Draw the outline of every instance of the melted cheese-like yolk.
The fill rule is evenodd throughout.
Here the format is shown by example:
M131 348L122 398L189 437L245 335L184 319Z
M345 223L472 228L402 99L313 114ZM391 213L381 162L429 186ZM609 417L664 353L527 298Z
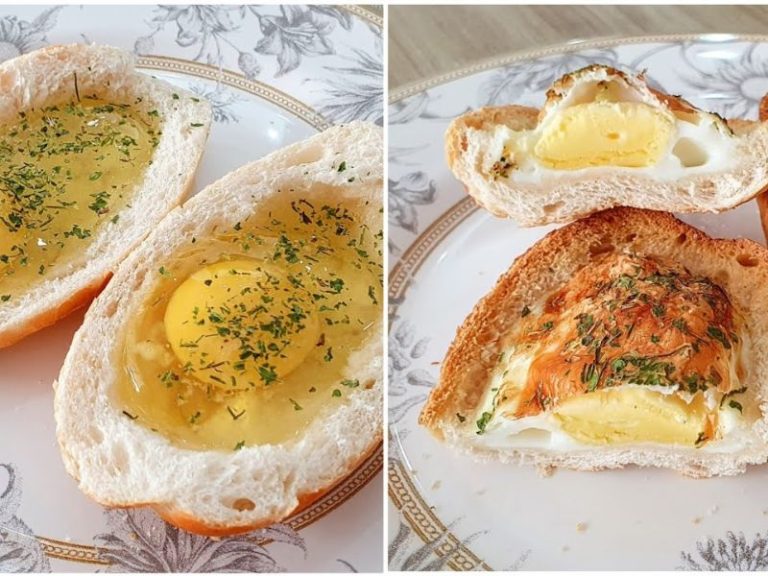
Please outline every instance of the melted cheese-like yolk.
M717 415L708 410L704 397L698 394L689 403L678 396L640 388L604 389L588 394L572 397L561 404L553 414L563 430L578 441L589 444L604 444L634 442L651 442L686 445L695 445L707 438L714 438Z
M497 390L490 408L485 404L481 411L510 420L553 416L563 431L583 443L656 442L696 446L719 437L718 426L719 412L723 407L743 413L740 395L746 391L741 356L741 318L723 289L707 278L694 275L678 265L646 257L611 252L578 271L564 286L549 295L540 314L527 311L519 323L512 351L501 355Z
M216 263L196 271L176 289L169 301L164 318L164 325L171 348L188 373L201 383L228 390L244 389L283 378L300 364L316 345L319 333L317 317L309 292L293 285L279 268L248 260L236 260Z
M559 112L546 125L534 149L535 155L542 164L550 168L571 170L599 166L644 167L655 165L667 150L675 125L673 116L657 108L639 102L613 102L601 101L574 105Z

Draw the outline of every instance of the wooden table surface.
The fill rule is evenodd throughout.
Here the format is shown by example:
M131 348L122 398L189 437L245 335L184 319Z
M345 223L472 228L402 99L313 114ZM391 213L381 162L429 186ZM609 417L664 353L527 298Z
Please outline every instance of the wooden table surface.
M521 50L528 50L578 39L588 39L609 36L628 36L685 33L723 33L768 34L768 6L389 6L389 90L461 68L487 58Z

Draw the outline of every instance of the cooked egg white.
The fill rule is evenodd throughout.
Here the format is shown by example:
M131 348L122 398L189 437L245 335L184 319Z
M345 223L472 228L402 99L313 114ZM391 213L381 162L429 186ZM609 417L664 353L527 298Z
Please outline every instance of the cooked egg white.
M508 177L520 182L535 183L580 171L589 171L598 174L602 171L619 169L650 176L659 181L677 180L684 175L727 170L734 163L736 140L721 119L708 113L671 110L644 87L627 84L623 78L600 71L574 75L572 84L559 99L548 102L535 129L516 132L505 126L497 126L483 164L484 171L495 178Z
M745 386L745 367L750 345L740 319L718 288L704 279L689 277L685 271L646 259L609 255L600 263L576 274L569 284L543 302L526 307L519 332L508 340L477 410L465 420L473 442L486 447L544 448L554 450L580 450L602 445L644 445L685 447L710 452L738 451L755 438L750 426L760 418L754 391ZM551 372L534 369L543 358L552 360ZM594 354L599 358L594 373L583 357ZM551 373L555 384L539 381ZM644 358L649 349L658 356ZM593 338L601 340L599 353ZM581 364L577 378L571 373ZM586 283L597 286L592 292ZM533 384L535 396L528 394ZM631 366L642 367L632 373Z

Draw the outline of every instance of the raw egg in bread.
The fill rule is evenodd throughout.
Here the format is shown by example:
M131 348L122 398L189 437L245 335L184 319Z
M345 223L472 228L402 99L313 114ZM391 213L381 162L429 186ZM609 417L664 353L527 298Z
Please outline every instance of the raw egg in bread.
M277 443L295 438L325 410L339 405L356 388L370 385L346 373L349 359L366 341L368 329L380 318L382 298L381 223L368 216L364 200L335 197L333 188L320 188L309 194L287 190L262 203L256 215L206 238L195 238L156 271L156 286L129 327L123 348L124 371L116 390L127 417L168 437L173 442L189 448L231 450L251 445Z

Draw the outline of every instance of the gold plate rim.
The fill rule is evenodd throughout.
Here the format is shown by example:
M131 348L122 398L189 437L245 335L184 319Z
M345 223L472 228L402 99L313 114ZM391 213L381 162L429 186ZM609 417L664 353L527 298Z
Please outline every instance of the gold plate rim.
M389 498L413 531L419 536L424 543L432 543L441 537L445 538L444 542L433 550L440 559L447 554L451 557L446 563L447 567L455 571L467 571L480 569L486 571L493 570L454 535L432 510L412 481L403 463L391 459L388 468L388 488ZM390 328L396 316L395 311L408 288L411 280L439 244L454 230L480 209L470 197L465 197L452 205L425 228L409 246L391 269L388 287L389 302L398 302L394 307L390 303L389 318Z

